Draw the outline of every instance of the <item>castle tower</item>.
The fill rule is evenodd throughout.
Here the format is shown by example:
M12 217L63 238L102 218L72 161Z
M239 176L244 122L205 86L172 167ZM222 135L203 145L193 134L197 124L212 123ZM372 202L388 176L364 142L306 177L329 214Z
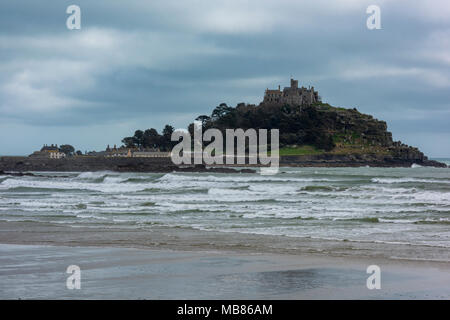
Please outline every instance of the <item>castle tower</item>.
M267 88L265 92L264 97L262 104L268 104L272 105L274 104L281 105L285 104L294 105L310 105L317 102L321 101L321 98L315 90L313 86L303 87L299 88L298 84L298 80L291 78L290 81L290 87L285 87L282 91L279 85L277 89L273 90Z
M298 89L298 80L295 80L291 78L290 83L291 85L291 89Z

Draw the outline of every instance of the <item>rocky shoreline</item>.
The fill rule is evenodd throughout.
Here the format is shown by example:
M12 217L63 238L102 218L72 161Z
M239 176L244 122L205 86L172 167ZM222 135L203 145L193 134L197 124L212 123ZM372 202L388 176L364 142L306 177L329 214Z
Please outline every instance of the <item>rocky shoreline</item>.
M200 172L231 173L241 172L242 173L254 173L256 170L248 169L240 169L232 167L245 167L250 165L238 165L232 166L228 165L209 167L203 165L179 166L173 164L170 158L114 158L92 157L75 157L63 159L35 159L27 157L0 157L0 174L24 174L24 172L37 171L75 172L98 171L135 172L159 172L163 173L172 172ZM319 155L287 156L280 157L280 167L359 167L363 166L378 167L410 167L414 165L437 167L445 168L447 165L434 160L422 159L401 159L390 156L372 155L344 155L323 154Z
M132 159L119 158L111 159L96 157L98 158L77 158L77 157L66 159L31 159L27 157L0 157L0 175L25 176L32 176L32 171L53 172L81 172L104 171L127 172L154 172L158 173L181 172L227 173L255 173L256 171L248 168L242 169L223 167L217 167L211 168L204 165L181 166L177 166L172 163L169 158L151 158L143 160L130 158Z
M409 159L407 158L399 158L388 155L364 154L346 155L324 154L319 155L291 156L282 156L280 160L280 166L293 167L301 166L306 167L359 167L363 166L378 167L409 167L416 165L430 167L434 167L447 168L446 164L434 160L430 160L425 157L420 159L414 158Z

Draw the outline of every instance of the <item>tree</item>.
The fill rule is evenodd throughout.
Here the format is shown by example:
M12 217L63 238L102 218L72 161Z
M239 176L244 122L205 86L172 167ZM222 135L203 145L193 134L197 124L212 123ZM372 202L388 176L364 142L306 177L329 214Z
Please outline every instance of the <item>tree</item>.
M201 115L199 116L194 120L199 121L202 123L202 126L204 129L211 120L211 118L209 116L205 115Z
M175 142L172 142L171 139L172 134L174 131L174 127L170 125L165 125L165 126L162 132L161 143L161 147L166 151L170 151L172 148Z
M72 156L75 150L75 148L73 146L66 144L65 145L61 145L59 148L60 151L64 153L68 156Z
M170 125L165 125L164 129L163 129L162 133L164 137L168 137L170 139L172 134L174 131L174 127Z
M142 147L144 144L144 132L141 130L136 130L134 136L133 135L134 143L134 144L138 146L138 147Z
M76 155L81 156L82 154L83 153L79 150L77 150L76 153Z
M161 140L161 136L159 134L156 129L152 128L151 129L147 129L143 134L143 141L142 146L144 147L148 147L155 148L159 146Z
M226 103L222 103L214 109L211 115L212 120L215 121L223 119L228 115L234 111L235 109L231 107L228 107Z
M135 146L134 137L126 137L124 138L123 138L121 142L126 146L124 147L130 148L134 148Z

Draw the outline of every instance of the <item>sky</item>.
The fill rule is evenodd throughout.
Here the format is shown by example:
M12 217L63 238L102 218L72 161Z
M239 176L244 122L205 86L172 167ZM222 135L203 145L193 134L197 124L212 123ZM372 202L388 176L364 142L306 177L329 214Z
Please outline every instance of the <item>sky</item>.
M211 113L214 107L224 102L231 106L241 102L257 104L262 100L265 88L287 87L291 76L299 81L299 85L314 86L324 101L335 106L354 108L387 122L394 139L418 147L429 157L450 157L450 2L446 0L369 0L298 1L278 0L167 0L161 1L63 0L0 1L0 155L27 155L47 144L71 144L78 150L103 150L108 145L120 144L123 137L132 135L136 129L156 128L160 132L166 123L183 129L199 115ZM66 27L67 7L74 4L81 8L81 29L70 30ZM380 6L381 29L368 30L366 21L369 16L365 11L370 4Z

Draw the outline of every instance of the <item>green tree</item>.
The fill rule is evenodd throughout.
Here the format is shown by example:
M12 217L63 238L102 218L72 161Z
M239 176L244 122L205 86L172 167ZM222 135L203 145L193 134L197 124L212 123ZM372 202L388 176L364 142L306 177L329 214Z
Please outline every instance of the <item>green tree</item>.
M202 128L205 129L210 121L211 121L211 118L209 116L205 115L201 115L199 116L194 120L199 121L202 123Z
M152 128L151 129L147 129L143 134L143 141L142 146L146 147L155 148L159 146L160 145L161 137L157 131L156 129Z
M75 148L73 146L66 144L65 145L61 145L59 148L60 151L64 153L68 156L72 156L75 150Z
M123 143L125 147L130 148L134 148L136 146L134 141L134 137L127 137L123 138L121 142Z
M144 132L141 130L136 130L133 137L134 141L134 144L139 147L142 147L144 144Z
M227 104L226 103L222 103L214 109L211 115L211 119L214 121L218 121L222 120L222 121L226 119L230 114L234 112L235 109L231 107L227 106Z
M160 147L166 151L170 151L174 145L175 142L172 142L171 139L172 134L174 131L174 127L170 125L166 125L163 130L162 132L161 145Z

